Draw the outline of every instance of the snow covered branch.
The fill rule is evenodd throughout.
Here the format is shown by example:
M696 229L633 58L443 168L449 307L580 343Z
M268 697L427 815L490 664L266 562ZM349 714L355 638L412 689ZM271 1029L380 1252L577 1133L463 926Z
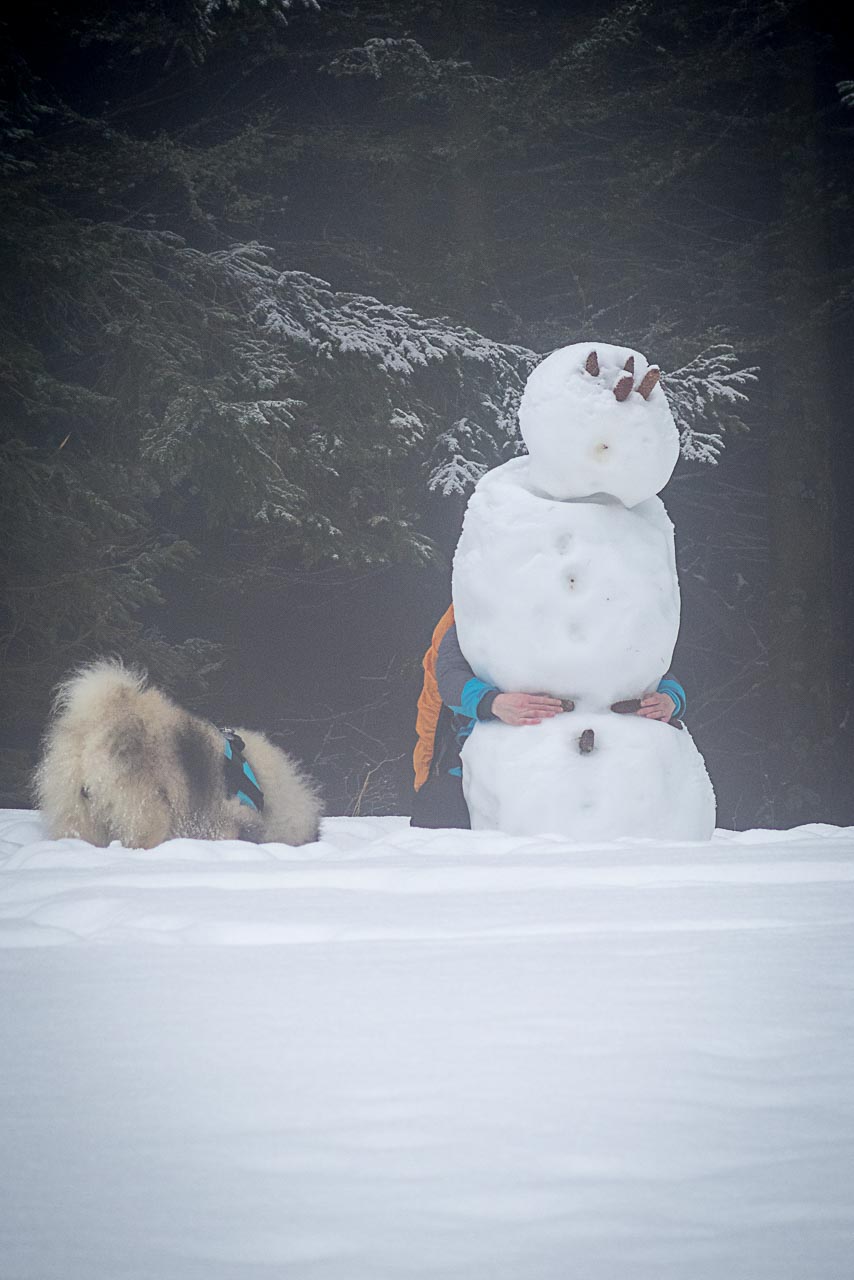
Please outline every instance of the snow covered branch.
M357 77L389 82L401 88L405 96L420 101L430 98L446 98L461 90L470 94L480 94L493 82L491 77L475 73L470 63L453 59L436 59L417 41L410 37L369 39L361 46L349 49L336 56L325 68L338 78Z
M750 400L744 388L757 380L759 370L755 367L738 367L738 357L730 344L722 343L707 348L682 367L663 375L662 381L680 436L681 454L687 459L715 464L724 446L723 431L727 419L737 419L737 408Z

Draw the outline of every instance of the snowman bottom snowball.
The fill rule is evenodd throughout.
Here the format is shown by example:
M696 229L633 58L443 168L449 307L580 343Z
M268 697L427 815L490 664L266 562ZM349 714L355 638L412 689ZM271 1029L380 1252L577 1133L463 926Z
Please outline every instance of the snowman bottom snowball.
M473 829L495 829L514 835L554 834L577 842L596 843L627 837L696 842L709 840L715 830L715 795L701 755L687 730L629 715L568 713L532 726L511 729L499 723L481 723L468 740L462 752L464 788ZM581 736L592 732L592 750L581 750Z

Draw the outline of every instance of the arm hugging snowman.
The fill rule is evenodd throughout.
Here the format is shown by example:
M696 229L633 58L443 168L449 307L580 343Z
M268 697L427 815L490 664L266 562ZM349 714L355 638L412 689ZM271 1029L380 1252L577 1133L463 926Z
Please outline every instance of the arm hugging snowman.
M503 692L477 677L462 653L457 635L456 626L452 625L445 633L439 647L436 665L436 681L442 701L455 715L460 743L470 733L475 721L498 719L507 725L520 726L539 724L545 719L574 709L574 703L542 694L519 692ZM669 721L685 713L686 699L684 687L670 674L660 681L656 691L628 704L623 711L658 720Z

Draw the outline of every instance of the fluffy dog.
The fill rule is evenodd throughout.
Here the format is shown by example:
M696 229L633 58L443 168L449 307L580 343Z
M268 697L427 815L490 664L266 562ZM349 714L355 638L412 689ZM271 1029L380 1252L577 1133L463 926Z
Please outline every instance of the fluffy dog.
M179 707L161 691L147 686L146 676L111 661L98 661L71 676L59 688L34 783L35 796L52 838L77 837L101 847L115 840L130 848L151 848L170 838L238 839L299 845L317 839L321 807L316 791L292 758L257 731L234 730L231 742L211 724Z

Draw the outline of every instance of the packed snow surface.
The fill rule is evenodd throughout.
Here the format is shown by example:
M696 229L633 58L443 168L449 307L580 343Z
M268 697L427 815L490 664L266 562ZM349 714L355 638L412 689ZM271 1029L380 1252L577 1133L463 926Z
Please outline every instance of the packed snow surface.
M545 720L538 726L512 727L496 722L477 724L462 751L464 788L473 826L522 836L542 830L585 841L618 839L630 831L641 837L669 840L708 840L715 830L715 799L703 759L687 731L634 715L593 714L577 711ZM593 730L595 745L591 754L581 754L579 743L582 730Z
M652 693L668 670L679 630L680 604L672 525L661 500L654 496L630 509L615 499L556 501L534 490L529 459L519 457L484 475L470 499L454 560L453 585L456 624L462 650L477 675L505 691L545 693L575 702L574 711L523 729L498 723L478 723L464 749L464 781L473 825L519 835L551 830L574 840L619 838L629 833L663 839L709 839L715 827L715 799L705 765L688 732L608 710L613 704ZM591 754L579 754L581 735L592 728L596 742Z
M605 712L613 703L654 690L670 664L679 629L680 601L675 559L673 527L661 501L654 497L630 510L617 501L563 502L547 499L531 490L530 459L519 457L489 472L480 480L468 504L454 560L453 589L456 622L461 648L477 675L507 691L541 692L574 700L579 708Z
M660 492L669 479L679 455L679 435L665 395L659 384L646 399L638 390L650 366L645 356L631 349L596 341L559 348L542 361L528 378L519 409L520 429L530 454L533 483L546 494L562 499L577 499L607 492L630 507ZM614 391L621 379L628 378L630 389L625 399L617 400ZM587 364L594 351L599 372L592 373Z
M320 843L300 848L175 840L148 852L46 841L34 813L0 814L0 970L3 986L0 1272L4 1280L401 1280L405 1277L497 1280L850 1280L854 1238L854 830L812 825L788 832L721 833L703 846L633 841L586 846L485 832L415 831L401 818L327 820Z

